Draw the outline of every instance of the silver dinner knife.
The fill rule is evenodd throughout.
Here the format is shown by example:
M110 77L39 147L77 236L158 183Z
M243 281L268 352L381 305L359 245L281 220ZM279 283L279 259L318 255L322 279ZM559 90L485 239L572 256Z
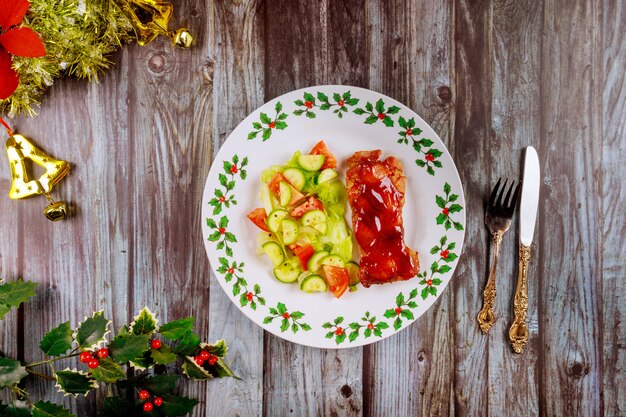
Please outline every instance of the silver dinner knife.
M517 353L521 353L529 338L528 330L526 324L526 318L528 306L528 268L539 200L540 180L540 170L538 156L534 147L528 146L525 152L524 172L520 206L520 226L519 264L518 279L514 299L514 319L509 330L509 337L513 350Z

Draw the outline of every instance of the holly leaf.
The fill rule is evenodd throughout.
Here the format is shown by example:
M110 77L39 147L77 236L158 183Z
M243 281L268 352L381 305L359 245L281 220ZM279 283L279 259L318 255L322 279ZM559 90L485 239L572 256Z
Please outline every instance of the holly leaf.
M93 389L98 388L98 383L84 372L75 370L67 369L55 372L56 388L67 395L71 394L75 396L81 395L85 395Z
M436 202L437 206L443 209L444 207L445 209L446 202L444 198L438 195L436 195Z
M36 288L38 284L33 282L25 282L21 280L10 282L0 285L0 319L13 307L17 307L21 304L27 301L31 297L35 295L34 289Z
M105 397L102 410L103 413L103 417L116 417L123 416L132 415L132 411L133 405L126 399L119 397Z
M144 307L134 319L130 326L130 332L136 335L145 334L151 335L155 331L157 327L157 321L155 317L154 313L152 313L148 307Z
M289 321L286 319L282 319L282 320L280 328L281 332L282 332L286 331L289 327Z
M178 342L174 348L172 352L185 356L193 355L197 349L200 343L200 339L194 332L189 332L184 335Z
M396 304L399 308L400 307L404 304L405 299L403 293L400 292L397 296L396 299Z
M176 361L177 355L172 352L170 347L163 343L159 349L150 348L151 357L155 363L161 365L167 365L172 363Z
M162 336L171 341L176 341L184 337L188 333L193 331L195 319L194 317L189 317L185 318L172 321L163 325L159 328L159 332ZM227 260L224 258L220 258L220 261L223 266L229 267L228 266ZM224 265L224 261L226 264Z
M48 402L39 401L33 405L32 412L32 417L75 417L75 415L71 413L66 409L56 404Z
M280 113L283 107L280 101L278 101L275 106L275 109L276 113Z
M130 334L126 335L119 335L112 340L109 346L111 357L121 364L123 364L140 357L149 349L148 345L149 335L145 334L136 335L134 334Z
M385 311L384 316L387 318L391 318L396 316L396 313L394 309L389 309Z
M142 387L158 395L163 395L173 390L180 375L154 375L150 377L143 380L141 384Z
M439 225L444 223L446 221L447 217L445 214L441 213L437 216L436 221L436 223Z
M354 109L353 113L357 114L358 115L363 115L365 112L366 111L361 108L358 108Z
M454 213L462 211L463 207L461 205L457 204L452 204L449 208L449 212L452 213Z
M93 313L92 317L86 317L84 321L80 324L74 336L79 348L82 349L92 349L97 348L100 343L105 341L105 337L109 332L108 327L111 321L105 318L102 310Z
M129 365L141 371L143 371L155 365L152 358L150 355L149 351L145 351L139 356L134 358L129 361Z
M396 106L392 106L388 108L387 111L388 114L397 114L400 110L400 108Z
M421 294L422 299L426 299L428 297L429 291L429 287L424 287L426 288L422 289Z
M226 356L228 348L224 340L218 340L212 344L208 344L204 343L200 344L201 348L206 350L210 353L214 355L219 357L223 357Z
M389 116L385 116L383 120L382 121L385 126L389 127L393 127L394 125L394 121Z
M358 330L350 333L349 337L349 341L352 342L356 340L359 335L359 331ZM365 330L370 330L371 332L371 329L367 329Z
M71 347L73 339L73 332L70 326L70 322L68 321L64 323L46 333L40 343L40 347L46 356L58 356L67 352Z
M385 109L383 100L381 99L379 99L376 103L375 108L378 114L379 113L385 113ZM370 110L371 112L371 109L367 109Z
M271 133L272 133L270 128L268 128L263 130L262 139L264 141L268 139L271 135Z
M0 357L0 387L10 387L18 383L25 377L29 374L26 371L25 367L23 367L19 361L18 361L3 357Z
M396 318L393 324L393 326L396 331L402 326L402 322L400 318Z
M412 320L414 319L414 315L413 314L410 310L406 309L403 309L400 314L404 317L410 320Z
M186 376L195 380L201 381L206 380L213 378L213 376L205 369L197 364L191 356L187 356L184 361L182 366L183 372Z
M258 136L259 131L253 131L249 133L247 137L247 140L250 140L256 138L257 134Z
M170 396L163 396L163 403L160 408L164 415L171 416L184 416L192 412L194 407L198 404L197 400L186 397Z
M91 372L92 377L98 381L106 383L114 383L122 379L126 379L126 374L118 364L111 359L107 357L108 358L100 359L99 362L98 367L94 368Z
M375 115L371 115L367 117L364 122L366 124L371 124L375 123L378 119L379 118Z
M209 371L213 377L219 378L232 377L236 379L241 380L238 376L236 376L233 372L225 363L221 358L218 358L218 361L213 365L209 367Z
M261 113L260 115L260 119L263 124L268 124L272 122L271 118L264 113Z

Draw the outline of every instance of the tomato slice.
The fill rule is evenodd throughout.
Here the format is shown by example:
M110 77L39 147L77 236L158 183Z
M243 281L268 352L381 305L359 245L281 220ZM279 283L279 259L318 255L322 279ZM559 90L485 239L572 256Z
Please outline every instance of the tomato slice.
M349 283L349 275L347 269L328 265L324 265L322 266L325 278L328 284L331 291L336 298L340 298L344 294L348 287Z
M267 215L264 208L257 208L246 215L257 227L267 232L271 232L267 227Z
M322 169L330 168L337 169L337 161L333 154L329 151L325 144L324 140L321 140L313 147L310 154L316 155L314 154L322 155L326 156L325 161L321 168Z
M311 196L308 200L294 208L290 213L291 216L298 218L305 214L306 212L314 210L323 210L323 206L321 202L316 198Z
M282 181L288 184L291 190L291 199L288 205L291 206L295 204L304 198L304 195L295 188L281 173L277 173L270 181L268 185L269 190L277 197L280 198L280 182Z
M288 246L298 258L304 270L308 270L308 264L309 258L313 255L315 251L312 245L309 244L299 245L295 243Z

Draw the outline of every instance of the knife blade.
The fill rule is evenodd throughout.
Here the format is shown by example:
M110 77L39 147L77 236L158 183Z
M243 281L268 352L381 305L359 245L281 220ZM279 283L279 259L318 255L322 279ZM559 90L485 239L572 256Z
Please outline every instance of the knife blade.
M534 147L528 146L525 152L525 157L522 189L520 207L520 242L525 246L530 246L532 242L536 220L539 199L540 181L540 171L538 155Z
M514 319L509 330L509 337L513 350L517 353L521 353L529 338L529 333L526 324L526 317L528 306L528 269L531 251L530 245L532 243L538 208L540 184L540 170L537 152L533 147L526 147L520 210L519 232L520 240L518 262L519 260L518 278L513 302L514 312Z

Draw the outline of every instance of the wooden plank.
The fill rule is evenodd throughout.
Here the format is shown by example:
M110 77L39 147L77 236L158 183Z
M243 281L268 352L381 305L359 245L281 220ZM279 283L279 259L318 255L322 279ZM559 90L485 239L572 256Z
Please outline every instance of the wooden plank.
M283 0L266 2L265 18L266 32L265 93L267 100L294 89L316 84L335 84L364 85L366 80L363 70L367 65L363 43L364 33L364 16L360 2L352 1L338 2L325 0L318 3L312 2ZM320 415L327 416L354 416L362 414L362 348L336 351L307 348L284 341L266 333L264 356L265 361L264 396L263 416L281 416L285 415L302 416Z
M209 27L208 53L210 60L206 70L206 84L212 83L212 91L209 98L211 110L207 115L209 126L195 138L207 137L213 140L212 158L230 133L248 114L263 103L263 7L260 1L214 1L209 3L207 18ZM209 340L225 339L229 345L229 360L236 373L242 377L243 381L228 380L223 382L208 383L206 393L206 415L217 416L260 416L262 412L263 386L263 331L237 309L226 295L211 273L209 312ZM221 161L213 162L221 166ZM208 166L205 161L201 166Z
M626 285L623 278L624 272L623 259L626 259L626 246L623 241L626 231L626 219L623 212L623 203L626 199L626 179L623 164L626 159L626 121L623 116L626 112L626 80L623 69L626 65L626 44L623 40L626 36L626 5L622 2L607 1L603 1L602 24L602 33L604 56L602 112L603 116L602 179L602 277L602 291L603 309L602 313L603 353L602 369L603 375L602 388L604 416L618 416L626 413L626 373L623 366L626 361L626 322L620 318L626 316Z
M536 255L539 283L540 388L544 393L540 401L540 412L545 415L602 415L601 399L602 373L600 368L602 355L600 319L602 232L600 220L601 181L599 173L601 168L602 118L602 48L599 44L600 2L549 1L544 3L542 31L541 67L541 144L538 151L543 172L543 185Z
M492 136L489 159L485 161L486 171L493 185L497 177L507 177L519 181L522 176L521 164L524 147L531 145L538 146L540 142L539 128L540 124L539 95L541 37L536 28L541 25L542 11L531 1L505 1L493 2L491 41L493 46L491 54L485 58L493 62L491 76L493 88L491 100L491 122ZM488 415L497 415L506 409L509 416L525 416L538 414L537 360L538 346L537 286L539 266L535 255L530 268L529 303L527 322L530 333L530 341L521 355L515 354L510 347L508 333L513 317L512 306L517 277L518 259L519 222L517 217L503 242L501 255L498 267L497 296L495 308L498 319L488 338ZM486 189L478 195L484 195Z
M452 7L435 1L423 2L390 1L368 5L366 10L369 45L370 87L403 102L423 117L438 132L445 143L450 144L449 134L453 128L454 111L451 102L453 71L451 28ZM449 313L452 309L452 292L449 288L437 303L417 322L397 335L365 348L364 416L429 415L453 415L453 405L450 394L453 390L452 336Z

